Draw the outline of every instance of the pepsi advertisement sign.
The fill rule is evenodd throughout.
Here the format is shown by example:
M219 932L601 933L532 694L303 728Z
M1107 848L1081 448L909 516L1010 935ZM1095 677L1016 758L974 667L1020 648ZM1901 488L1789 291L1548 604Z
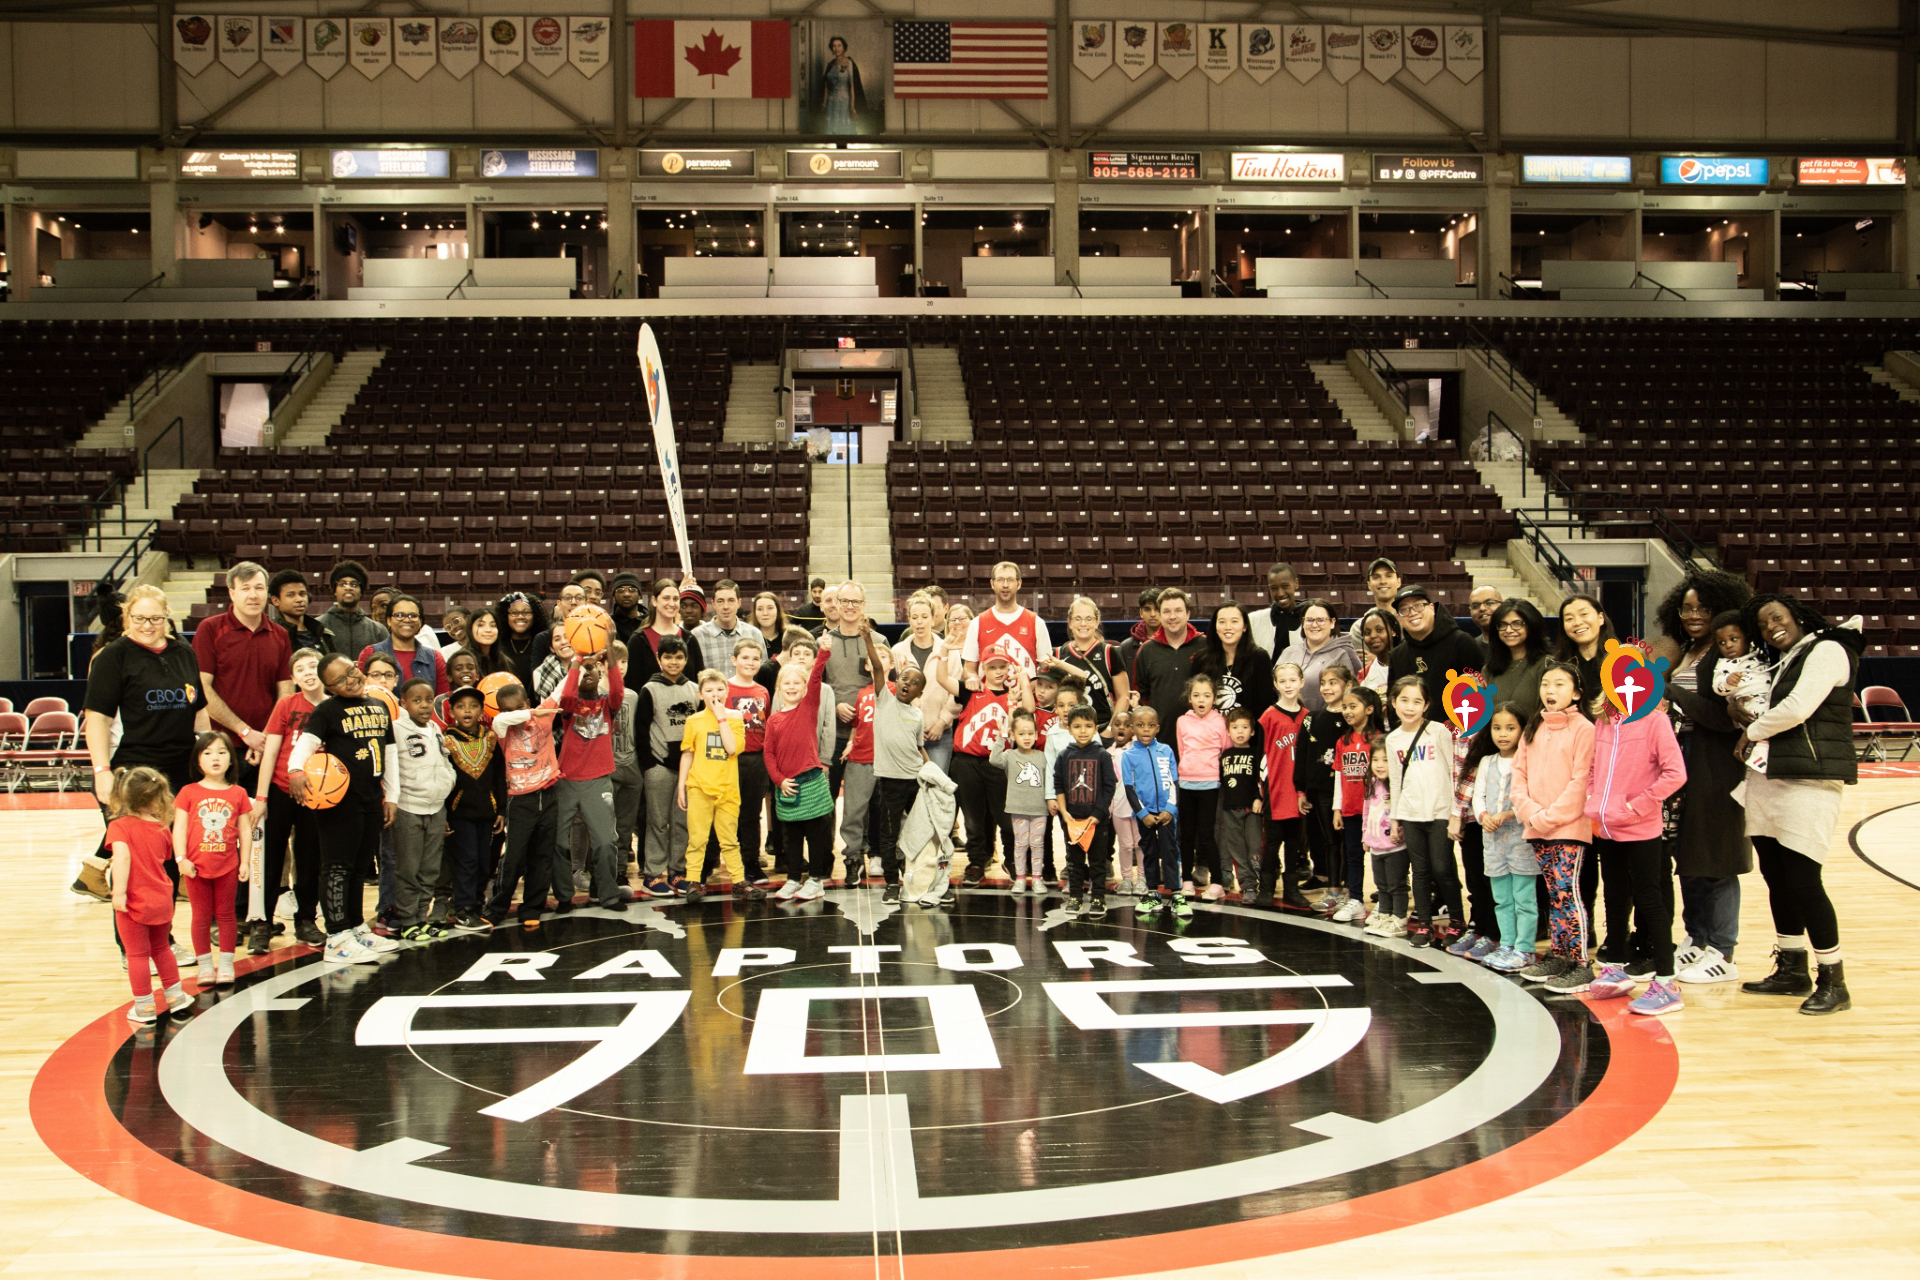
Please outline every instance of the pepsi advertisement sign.
M1668 156L1661 159L1660 180L1665 185L1714 186L1765 186L1769 180L1769 161L1764 158L1686 157Z

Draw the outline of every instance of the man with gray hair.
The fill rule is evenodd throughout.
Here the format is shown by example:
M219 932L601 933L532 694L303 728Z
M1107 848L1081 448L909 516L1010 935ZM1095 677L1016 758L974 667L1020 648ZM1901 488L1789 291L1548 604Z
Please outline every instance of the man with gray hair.
M833 793L838 796L845 771L847 747L854 731L855 712L860 691L872 683L865 647L863 622L866 616L866 599L861 583L849 580L827 593L836 603L830 611L827 632L835 638L823 679L834 690L836 739L833 758L829 765L829 781ZM849 866L860 851L848 850Z

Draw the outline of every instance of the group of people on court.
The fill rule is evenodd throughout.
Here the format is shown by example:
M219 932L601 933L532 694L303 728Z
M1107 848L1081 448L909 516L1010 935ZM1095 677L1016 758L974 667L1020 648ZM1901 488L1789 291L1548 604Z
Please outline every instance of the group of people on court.
M1844 785L1856 780L1850 718L1861 636L1786 596L1753 596L1738 576L1694 568L1657 610L1667 698L1654 713L1629 717L1600 687L1613 627L1596 598L1567 597L1554 643L1532 603L1475 590L1467 629L1382 558L1366 571L1374 605L1347 626L1283 564L1272 566L1264 605L1219 604L1203 631L1180 587L1144 591L1130 635L1110 642L1094 600L1074 599L1060 640L1021 599L1018 566L997 564L978 615L934 586L908 598L898 641L881 640L861 584L815 582L793 615L775 594L582 569L550 602L529 593L444 613L440 637L412 595L369 591L366 569L346 560L330 572L331 607L311 614L305 577L244 562L227 571L230 607L181 640L157 588L134 587L109 625L89 671L85 735L110 833L74 888L113 899L142 1020L178 1000L176 956L165 942L177 882L192 902L191 953L201 985L231 982L236 948L267 951L284 883L296 937L340 963L366 962L395 947L572 910L577 898L615 912L634 898L699 900L720 868L736 897L806 902L823 896L840 852L845 883L874 877L894 902L929 833L921 802L936 795L958 811L962 888L980 887L997 858L1014 894L1065 892L1068 913L1098 919L1120 893L1142 914L1192 915L1195 900L1310 913L1461 956L1560 993L1625 998L1646 1015L1681 1008L1683 984L1736 981L1740 876L1759 863L1777 930L1773 971L1744 990L1803 997L1808 1014L1849 1007L1835 912L1820 880ZM1451 676L1482 673L1492 716L1471 738L1455 732L1442 703ZM604 646L576 653L567 619L604 607L611 632ZM316 805L306 764L322 752L342 767L339 799ZM933 907L956 891L945 865L916 898ZM1685 945L1673 940L1676 872Z

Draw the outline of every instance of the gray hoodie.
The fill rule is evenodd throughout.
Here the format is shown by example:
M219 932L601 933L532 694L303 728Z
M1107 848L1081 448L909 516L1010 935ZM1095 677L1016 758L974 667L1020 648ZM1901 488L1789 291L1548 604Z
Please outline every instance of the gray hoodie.
M344 610L336 603L319 615L318 621L335 639L342 653L357 660L364 649L389 637L389 629L357 608L351 611Z
M686 723L701 702L696 682L684 674L676 681L671 681L662 673L656 673L641 688L635 716L636 733L640 724L648 725L648 743L643 764L647 767L677 767Z

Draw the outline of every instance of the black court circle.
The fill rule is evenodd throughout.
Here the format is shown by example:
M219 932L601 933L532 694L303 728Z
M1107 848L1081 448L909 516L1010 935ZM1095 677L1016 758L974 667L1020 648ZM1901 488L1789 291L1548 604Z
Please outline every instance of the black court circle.
M1070 920L1052 904L995 894L966 895L949 911L879 906L877 890L840 890L819 903L575 912L530 935L507 930L401 951L371 966L328 966L311 957L260 967L181 1026L127 1040L102 1059L105 1110L161 1166L227 1184L289 1224L337 1222L446 1238L467 1274L502 1274L479 1259L654 1254L709 1261L860 1259L878 1254L1004 1256L1231 1229L1485 1171L1483 1200L1526 1173L1522 1156L1581 1109L1615 1070L1616 1034L1585 1000L1547 1000L1474 964L1332 924L1233 908L1139 919L1126 898L1100 923ZM1575 1164L1632 1131L1652 1110L1628 1107L1576 1143ZM1541 1179L1568 1167L1564 1149L1536 1162ZM335 1253L340 1241L282 1243Z

